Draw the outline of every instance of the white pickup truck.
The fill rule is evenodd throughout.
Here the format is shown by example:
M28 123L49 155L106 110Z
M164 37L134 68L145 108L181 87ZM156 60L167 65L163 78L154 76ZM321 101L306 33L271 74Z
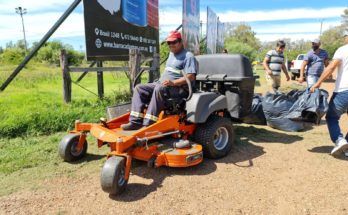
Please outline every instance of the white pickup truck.
M303 62L305 54L299 54L296 58L296 59L291 61L290 71L291 73L291 80L295 80L295 79L300 77L300 72L301 66Z

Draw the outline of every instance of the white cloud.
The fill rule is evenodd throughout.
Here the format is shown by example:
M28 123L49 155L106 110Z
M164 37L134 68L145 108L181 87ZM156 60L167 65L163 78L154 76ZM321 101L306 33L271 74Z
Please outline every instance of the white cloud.
M328 18L339 17L343 13L344 7L332 7L334 8L314 9L301 8L295 9L288 9L268 11L248 11L244 12L230 11L223 13L218 13L219 18L223 22L245 22L260 21L281 20L302 19L315 18L319 19L324 18Z
M9 13L15 13L15 8L19 6L20 6L27 9L29 14L30 13L39 11L52 10L60 9L64 8L66 9L74 2L71 0L22 0L10 0L12 1L4 0L0 0L0 6L1 4L0 10L0 14Z
M325 19L340 18L341 13L346 8L337 7L318 9L308 9L304 8L292 9L261 11L248 11L244 12L232 11L228 11L224 13L217 13L222 22L237 22L241 21L248 22L286 20L292 20L293 24L288 24L285 22L281 24L271 24L266 26L262 26L253 23L253 29L261 40L274 40L274 38L285 37L294 39L309 38L319 34L320 26L320 19L324 19L323 32L330 26L340 25L339 21L325 21ZM15 12L14 8L20 6L24 7L28 9L28 13L24 15L24 19L27 39L31 41L40 40L71 4L74 0L15 0L11 1L5 0L0 0L0 46L4 46L7 41L16 41L23 38L23 34L21 26L21 19ZM160 5L166 6L160 8L159 17L160 15L160 31L161 37L180 25L182 20L182 8L176 4L167 5L162 2ZM60 37L79 36L84 37L84 28L83 13L73 12L52 37ZM201 10L200 18L203 22L203 33L205 29L206 15L206 10ZM309 22L295 23L296 19L313 19ZM313 22L315 18L319 22ZM81 2L79 8L83 7Z
M304 41L310 40L314 38L318 38L318 34L314 33L310 34L279 34L275 33L273 34L264 34L256 35L257 38L261 40L259 41L275 41L281 39L286 39L290 38L292 41L301 40L306 40Z
M55 13L47 13L28 15L24 17L24 19L26 34L28 40L38 40L42 38L55 23L63 13ZM59 28L54 34L55 37L68 36L84 36L84 26L83 17L81 14L73 13L67 19ZM0 36L0 40L10 40L14 41L22 39L23 35L20 17L7 15L0 15L0 20L7 20L7 25L2 24Z

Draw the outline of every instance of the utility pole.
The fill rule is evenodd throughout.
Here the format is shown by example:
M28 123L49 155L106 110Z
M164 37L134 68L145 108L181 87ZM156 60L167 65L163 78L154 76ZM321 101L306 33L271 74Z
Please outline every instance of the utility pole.
M200 39L201 41L203 37L202 32L203 21L201 19L200 24Z
M322 20L321 18L320 23L321 23L320 26L320 34L319 39L321 37L322 33L322 32L323 18Z
M26 37L24 23L23 15L27 13L27 9L26 8L18 7L16 8L15 9L16 13L20 15L21 17L22 22L22 26L23 30L24 38L25 51L27 52L27 46Z

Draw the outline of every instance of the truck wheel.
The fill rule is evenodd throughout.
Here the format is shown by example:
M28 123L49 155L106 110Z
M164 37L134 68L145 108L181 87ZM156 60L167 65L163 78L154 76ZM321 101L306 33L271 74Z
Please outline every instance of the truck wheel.
M206 157L215 159L220 158L225 156L229 153L232 148L235 139L235 135L233 127L231 121L227 118L216 116L210 116L207 122L203 124L199 124L196 130L195 135L195 141L203 146L203 152Z
M60 141L59 146L59 154L61 158L63 158L64 161L70 162L79 160L85 156L87 151L87 147L88 147L87 141L84 142L83 147L82 149L78 150L77 149L78 141L79 143L80 134L69 134L65 136L64 136L62 140Z
M115 156L108 158L104 165L101 174L101 186L103 190L104 191L110 194L115 195L121 194L125 189L127 185L128 181L128 180L125 179L125 159L124 157L116 156Z

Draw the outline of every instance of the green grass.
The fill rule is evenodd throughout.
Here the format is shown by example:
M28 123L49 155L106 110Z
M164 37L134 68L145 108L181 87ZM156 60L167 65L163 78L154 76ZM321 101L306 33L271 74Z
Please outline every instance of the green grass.
M62 90L62 77L60 68L48 65L36 64L29 64L4 91L0 93L0 185L0 197L24 188L37 189L40 180L59 175L73 174L88 163L88 170L94 167L99 170L107 149L98 150L94 140L89 137L89 155L83 160L72 165L64 162L59 158L57 149L59 141L72 127L75 120L79 119L84 122L96 122L101 116L105 116L105 110L107 106L130 100L129 83L124 73L104 73L105 100L99 100L97 96L76 85L72 85L72 103L64 104ZM90 73L79 83L85 88L97 94L97 84L96 73ZM0 84L5 81L15 68L15 66L0 65ZM72 74L72 79L76 80L82 73Z
M43 180L59 176L74 177L78 174L87 174L90 172L100 171L101 168L105 160L105 155L109 148L106 147L98 149L95 143L95 140L88 136L89 147L87 157L78 162L70 163L63 162L63 161L58 154L58 144L61 139L66 133L56 133L47 136L15 138L9 139L0 139L0 196L7 195L22 189L44 189L44 185Z
M59 68L40 65L30 65L27 69L23 70L9 86L6 90L0 93L0 137L16 137L26 135L39 135L68 130L76 119L83 121L95 121L105 114L105 110L106 106L130 100L129 86L128 81L124 73L105 73L104 77L105 95L105 100L99 100L97 96L76 85L72 85L72 103L66 104L63 102L61 73ZM80 83L83 87L93 92L97 93L96 73L90 73ZM1 75L0 82L3 83L14 67L0 66ZM72 79L76 80L80 74L72 74Z

